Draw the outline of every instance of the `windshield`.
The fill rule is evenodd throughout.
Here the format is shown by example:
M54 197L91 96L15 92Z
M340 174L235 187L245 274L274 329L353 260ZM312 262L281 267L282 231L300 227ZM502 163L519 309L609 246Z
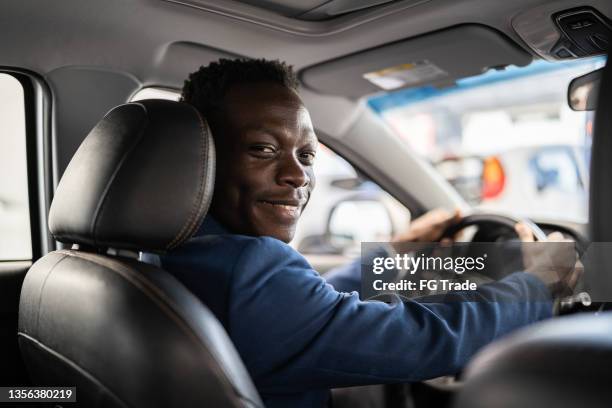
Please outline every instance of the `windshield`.
M402 90L375 96L368 100L368 104L411 149L430 161L433 165L468 202L479 209L501 211L534 218L586 222L588 213L588 175L593 117L593 112L574 112L567 105L567 88L571 79L605 65L605 59L600 57L586 60L558 63L537 61L526 67L511 67L501 71L493 70L479 76L460 80L455 86L443 89L429 87Z

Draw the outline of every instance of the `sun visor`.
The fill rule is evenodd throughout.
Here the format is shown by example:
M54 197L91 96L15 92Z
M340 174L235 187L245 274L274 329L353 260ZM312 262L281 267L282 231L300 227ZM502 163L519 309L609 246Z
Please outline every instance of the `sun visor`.
M377 92L429 85L441 87L451 85L458 79L477 75L490 68L503 67L508 65L525 66L532 62L532 56L502 34L485 26L469 24L455 27L360 52L307 68L299 74L304 85L314 91L323 94L339 95L355 99Z

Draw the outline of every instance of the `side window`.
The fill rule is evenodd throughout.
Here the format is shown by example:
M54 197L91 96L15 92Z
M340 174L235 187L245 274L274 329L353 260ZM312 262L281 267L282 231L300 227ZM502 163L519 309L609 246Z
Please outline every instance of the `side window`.
M32 258L29 212L27 172L24 92L21 83L11 75L0 73L0 261L13 260L28 260Z
M377 185L357 172L355 168L340 156L320 143L314 167L316 185L308 205L301 217L292 245L304 255L338 255L349 257L359 255L361 241L388 241L394 233L406 228L410 219L410 211Z

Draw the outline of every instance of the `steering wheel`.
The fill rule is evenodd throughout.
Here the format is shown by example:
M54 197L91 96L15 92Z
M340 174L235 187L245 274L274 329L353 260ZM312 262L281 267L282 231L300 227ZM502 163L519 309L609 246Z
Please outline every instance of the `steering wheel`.
M448 227L442 234L441 239L455 237L458 232L468 227L475 226L479 227L477 232L471 238L472 243L490 242L494 243L500 241L500 238L517 241L518 236L515 230L515 225L519 222L524 223L532 232L535 240L543 241L547 239L546 233L531 220L493 213L475 213L462 218L456 223ZM513 255L520 255L521 245L514 245L505 252L497 256L492 257L487 263L487 270L472 271L469 281L482 284L500 279L509 274L523 268L522 256L518 257ZM466 280L467 275L461 274L457 275L446 271L427 271L427 278ZM436 289L424 288L411 291L410 295L404 295L410 298L441 294ZM467 241L465 245L461 245L455 249L461 253L461 257L470 256L471 246ZM415 275L406 275L408 270L403 270L395 279L414 279ZM502 257L510 256L513 262L506 262ZM500 247L496 246L492 249L498 252ZM456 251L454 256L459 255Z
M489 242L500 229L510 231L515 234L514 227L516 223L521 222L527 226L533 234L536 241L542 241L547 239L547 235L541 227L528 218L522 218L499 214L489 213L476 213L464 217L457 223L451 226L444 231L442 238L452 237L458 232L470 226L477 226L486 227L494 233L478 231L472 240L474 242ZM560 226L545 224L550 226L550 229L556 230L572 238L579 256L583 255L591 242L585 236L564 226Z
M451 237L464 228L471 226L479 226L500 227L514 232L514 226L519 222L524 223L532 232L537 241L541 241L546 240L547 237L545 233L539 226L529 219L523 218L519 218L506 215L487 213L476 213L464 217L457 223L447 228L442 237Z
M542 228L527 218L520 218L507 215L488 213L476 213L462 218L459 222L451 226L444 231L442 238L447 237L452 237L458 232L467 227L473 226L488 227L479 229L472 239L473 242L487 242L494 241L497 236L502 232L507 231L515 235L514 225L519 222L524 223L532 232L536 241L542 241L547 239L547 235ZM558 230L566 235L571 236L575 243L575 248L579 259L584 254L589 245L588 239L576 232L564 227L551 225L551 228ZM573 291L578 297L572 301L585 306L589 306L583 303L587 302L584 297L584 283L581 278ZM571 310L571 306L567 310Z

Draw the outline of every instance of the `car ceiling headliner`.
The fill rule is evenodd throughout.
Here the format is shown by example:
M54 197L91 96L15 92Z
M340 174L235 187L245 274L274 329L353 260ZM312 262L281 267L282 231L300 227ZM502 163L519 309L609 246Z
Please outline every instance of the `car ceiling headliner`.
M480 23L496 28L518 43L523 43L511 27L511 18L521 11L551 1L535 0L494 1L490 0L433 0L344 30L314 36L291 33L230 17L214 11L205 11L177 3L160 0L112 0L96 1L66 0L51 3L32 0L4 0L0 6L0 65L25 68L45 76L58 68L70 66L83 66L125 73L144 86L151 85L179 87L186 74L194 70L200 64L224 55L235 55L251 57L280 58L300 69L361 50L463 23ZM574 0L561 0L558 5L565 8L583 4L599 4L599 0L589 0L579 3Z

